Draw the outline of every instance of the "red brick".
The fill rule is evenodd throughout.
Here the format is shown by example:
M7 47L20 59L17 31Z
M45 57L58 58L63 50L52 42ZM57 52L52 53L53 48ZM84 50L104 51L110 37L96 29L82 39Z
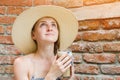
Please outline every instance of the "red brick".
M120 74L120 66L118 65L102 65L101 68L102 73L107 74L117 74L115 75Z
M79 76L75 75L73 80L81 80L81 77Z
M13 44L11 36L0 36L0 43L5 44Z
M84 21L79 21L79 31L84 30L96 30L100 28L100 20L86 20Z
M84 80L96 80L95 77L88 76L84 76L83 79Z
M116 40L120 40L120 29L115 30L119 33L118 34Z
M82 47L78 44L76 44L78 43L74 44L70 47L72 51L77 52L81 52L79 51L83 52L83 51Z
M0 73L5 74L6 73L10 74L13 73L13 65L0 65ZM1 77L0 79L1 80Z
M15 47L17 46L11 45L6 45L5 48L4 52L5 50L5 54L17 54L17 55L22 53Z
M101 44L97 43L86 43L85 49L89 51L91 53L100 52L98 53L103 52L103 50Z
M88 43L83 42L79 43L79 41L77 44L77 42L70 47L72 51L77 52L89 52L93 53L97 52L101 53L99 52L103 52L103 49L101 44L97 43L90 43L92 42Z
M3 76L4 75L0 76L0 80L15 80L13 76L11 75L9 75L5 76L7 75Z
M6 33L9 35L11 35L12 30L12 26L7 26L6 29Z
M78 33L74 41L74 42L77 41L81 40L82 38L80 33Z
M114 80L120 80L120 76L116 76L116 79Z
M120 54L118 54L118 60L120 64Z
M0 65L0 73L5 73L5 70L3 65Z
M101 35L97 32L94 32L90 31L88 32L84 32L82 35L82 39L86 41L99 41L101 39L99 39Z
M5 71L5 73L10 73L8 74L13 73L13 65L6 65L5 67L4 65Z
M82 37L83 40L88 41L94 41L107 40L112 41L110 40L115 40L117 36L117 34L118 32L113 30L107 31L101 30L97 30L99 31L89 31L83 32Z
M51 0L34 0L33 3L35 5L43 5L52 4Z
M0 26L0 34L3 34L4 33L4 29L3 26Z
M114 63L116 59L116 55L114 54L87 54L87 53L83 55L83 59L87 62L90 63L88 62L93 63Z
M114 2L117 0L82 0L84 1L84 5L91 5L102 4Z
M0 24L12 24L14 22L15 18L15 17L4 16L0 16Z
M101 75L103 76L99 75L91 75L93 76L89 75L79 75L77 79L75 80L114 80L114 77L110 75L111 76Z
M0 3L0 5L5 6L31 6L32 4L32 0L1 0Z
M24 11L24 8L20 7L14 7L10 6L12 7L8 7L7 14L19 14Z
M0 6L0 14L5 14L5 8L6 7Z
M6 51L4 45L0 45L0 54L4 54Z
M94 65L90 64L92 65L88 64L74 64L75 68L75 73L76 73L89 74L87 73L92 74L98 74L99 72L99 67L96 65Z
M21 54L19 50L13 45L0 45L0 54L5 55L10 55L10 54L14 55L15 54L16 55Z
M114 80L114 78L110 76L103 76L99 78L102 80Z
M68 8L73 7L78 7L83 6L83 0L53 0L52 3L54 5L66 7Z
M0 57L0 64L13 64L14 60L18 57L17 56L13 56L7 55L8 56L2 55Z
M108 29L106 30L111 29L120 29L120 18L115 18L117 19L111 19L101 20L101 24L103 29Z
M110 52L111 51L115 51L119 52L120 50L120 43L119 42L117 43L107 43L103 44L103 47L104 51Z
M73 53L74 61L74 62L78 63L82 62L82 55L79 53Z

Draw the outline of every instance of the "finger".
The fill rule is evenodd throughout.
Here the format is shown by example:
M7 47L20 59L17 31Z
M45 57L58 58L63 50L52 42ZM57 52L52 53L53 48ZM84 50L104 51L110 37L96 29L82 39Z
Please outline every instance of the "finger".
M60 56L60 57L56 60L61 61L69 54L65 53L64 54Z
M69 65L73 65L71 64L72 60L73 59L69 59L64 65L64 69L65 68Z
M65 72L69 67L70 69L71 64L68 64L62 71Z
M67 56L60 62L63 64L65 64L68 60L72 59L72 57L68 55L69 56Z

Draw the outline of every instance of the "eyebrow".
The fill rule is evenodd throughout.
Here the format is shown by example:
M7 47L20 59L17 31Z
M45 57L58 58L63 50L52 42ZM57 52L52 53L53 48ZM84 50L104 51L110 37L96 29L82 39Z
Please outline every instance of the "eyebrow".
M53 23L57 23L54 21L50 22ZM39 21L42 22L47 22L45 21Z

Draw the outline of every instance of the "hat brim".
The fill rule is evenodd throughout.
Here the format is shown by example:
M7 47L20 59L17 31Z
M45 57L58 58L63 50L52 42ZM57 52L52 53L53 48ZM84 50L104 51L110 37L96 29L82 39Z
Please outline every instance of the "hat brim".
M62 49L62 50L67 48L71 45L75 38L77 34L78 30L78 22L75 17L72 13L72 12L65 8L59 6L47 5L44 5L40 6L32 7L24 11L18 16L13 25L12 32L12 37L13 41L17 48L23 52L24 53L30 53L35 51L36 49L36 45L32 39L31 36L31 30L33 26L37 20L43 17L48 16L55 18L59 25L60 29L60 49Z

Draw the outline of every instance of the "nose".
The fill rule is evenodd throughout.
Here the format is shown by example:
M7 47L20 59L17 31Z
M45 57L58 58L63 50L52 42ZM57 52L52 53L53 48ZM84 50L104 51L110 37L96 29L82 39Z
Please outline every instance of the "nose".
M52 31L52 25L48 25L48 31Z

